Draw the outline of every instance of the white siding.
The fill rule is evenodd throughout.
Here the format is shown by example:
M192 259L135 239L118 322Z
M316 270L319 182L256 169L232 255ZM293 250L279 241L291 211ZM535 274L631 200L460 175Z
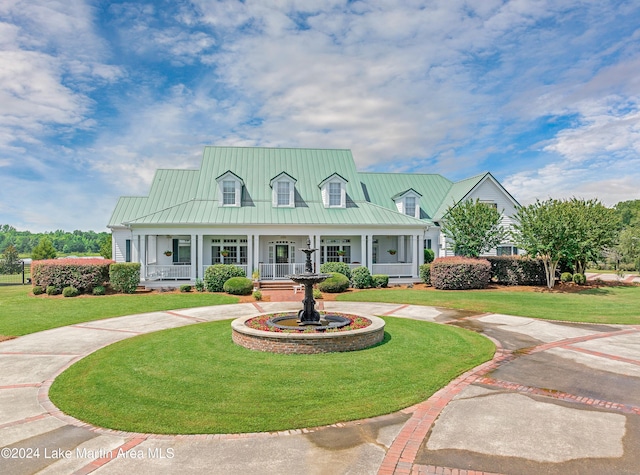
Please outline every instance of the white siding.
M112 258L117 262L125 262L126 252L126 239L133 239L131 230L125 229L113 229L112 232L113 254ZM133 250L133 243L132 248Z

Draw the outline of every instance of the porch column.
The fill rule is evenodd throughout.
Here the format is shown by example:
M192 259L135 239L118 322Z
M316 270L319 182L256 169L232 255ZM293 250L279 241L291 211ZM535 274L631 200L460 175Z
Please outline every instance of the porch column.
M253 270L258 267L254 263L254 258L253 260L254 253L254 249L253 242L254 234L247 234L247 277L252 279Z
M261 273L260 264L260 246L259 248L260 240L260 236L261 235L257 234L253 236L254 242L249 244L253 246L253 256L255 268L259 269ZM262 275L261 274L260 279L262 279Z
M313 249L314 248L318 250L313 254L314 264L314 268L315 272L319 273L321 265L321 236L318 234L310 237Z
M416 239L418 256L418 265L420 266L424 264L424 236L422 235L416 235Z
M367 255L366 264L371 273L373 274L373 242L374 238L373 234L369 234L368 236L367 234Z
M146 241L148 235L144 234L140 236L140 252L139 259L141 266L141 275L146 281L146 268L147 262Z
M204 243L203 234L198 234L197 239L196 266L197 264L196 273L197 271L196 277L203 279L204 277L204 263L203 259L204 251Z
M191 266L190 279L195 281L197 277L197 244L196 240L197 236L196 234L190 234L190 244Z
M414 235L409 235L411 253L412 271L412 277L417 278L419 273L417 273L418 269L417 262L418 264L418 251L417 253L418 243L419 239Z
M362 266L367 266L367 237L364 233L360 236L361 242L361 252L360 261Z
M400 262L406 262L405 244L406 236L402 235L397 237L397 242L398 246L397 253L398 257L397 261Z
M140 262L140 235L134 234L131 237L131 262ZM141 280L142 278L142 272L141 274Z

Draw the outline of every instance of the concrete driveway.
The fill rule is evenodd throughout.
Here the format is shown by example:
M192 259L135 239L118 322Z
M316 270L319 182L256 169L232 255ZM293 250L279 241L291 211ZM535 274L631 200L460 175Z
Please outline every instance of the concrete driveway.
M163 436L120 432L93 427L62 414L48 401L48 389L56 375L84 356L114 342L140 334L202 322L297 308L301 304L261 302L134 315L80 324L33 334L0 343L0 474L32 474L209 473L220 474L374 474L487 473L520 474L559 473L638 474L640 468L640 326L565 324L496 314L476 316L429 307L402 305L325 302L326 309L374 315L391 315L460 326L484 333L500 346L494 360L462 376L424 402L399 413L327 427L262 434Z

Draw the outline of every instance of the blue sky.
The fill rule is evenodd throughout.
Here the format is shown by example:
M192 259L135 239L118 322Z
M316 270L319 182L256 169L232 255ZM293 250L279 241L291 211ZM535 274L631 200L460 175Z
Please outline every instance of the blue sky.
M0 4L0 223L31 231L104 229L119 195L146 195L156 168L197 168L205 145L351 148L360 170L440 173L453 181L490 170L522 205L550 197L598 198L608 205L640 197L640 2L605 0L431 0L314 1L291 0L107 2L74 0L3 0Z

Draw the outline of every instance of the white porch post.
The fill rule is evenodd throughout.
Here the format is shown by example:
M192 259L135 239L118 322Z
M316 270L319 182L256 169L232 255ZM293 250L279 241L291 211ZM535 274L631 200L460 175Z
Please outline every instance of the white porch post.
M369 234L367 237L367 254L366 265L371 273L373 274L373 242L374 238L373 234Z
M257 268L261 271L259 263L260 263L260 247L259 249L260 236L261 235L257 234L253 236L254 240L252 244L253 248L253 256L255 268ZM260 279L262 279L262 276L260 276Z
M197 247L196 258L197 256L197 277L204 279L204 262L203 258L204 254L204 240L203 238L204 234L198 234Z
M247 234L247 277L252 279L252 274L254 269L258 267L254 265L254 258L253 260L254 250L253 242L254 234Z
M141 266L141 275L146 281L146 269L147 259L146 244L147 236L148 235L144 234L140 236L140 254L139 259Z
M406 236L402 235L397 237L397 241L398 247L397 252L398 258L398 262L406 262L405 253L405 242Z
M365 234L361 234L360 238L361 240L361 252L360 261L362 266L367 266L367 237Z
M418 265L420 266L424 264L424 239L425 239L423 235L416 235L416 239L418 256Z
M412 263L412 277L418 277L418 247L419 237L414 235L410 235L410 248L412 251L411 261Z
M321 236L318 234L310 237L313 248L317 249L314 255L315 272L319 273L321 264Z
M191 267L190 275L190 279L195 281L197 274L197 244L196 240L197 234L190 234L190 248L191 262L190 269Z

